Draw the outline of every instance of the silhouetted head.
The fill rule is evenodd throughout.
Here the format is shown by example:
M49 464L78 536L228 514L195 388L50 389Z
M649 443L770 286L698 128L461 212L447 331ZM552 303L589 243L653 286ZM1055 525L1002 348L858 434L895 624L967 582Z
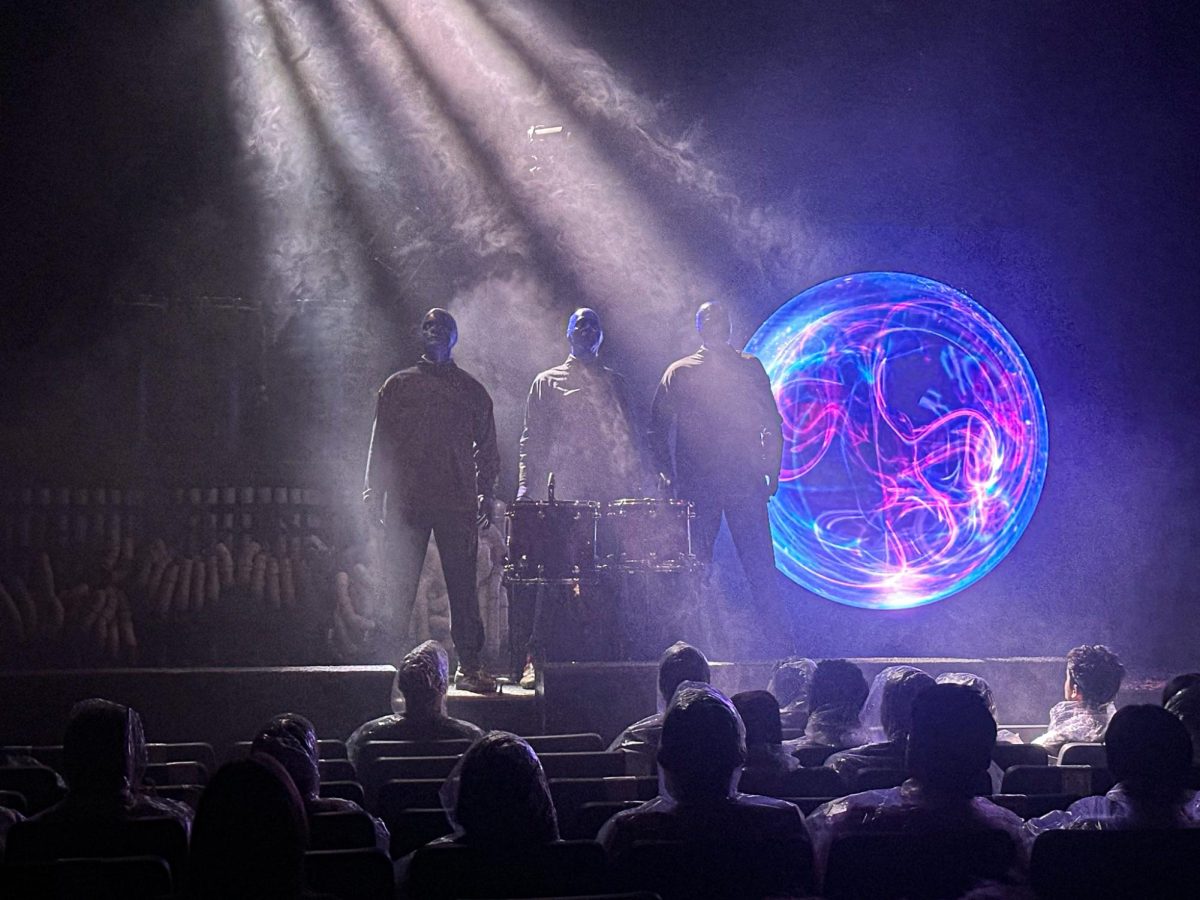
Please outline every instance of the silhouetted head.
M306 718L296 713L287 713L275 717L259 731L252 742L252 752L264 754L274 759L286 770L301 797L307 801L318 798L320 787L318 739L313 724Z
M432 714L444 711L444 703L449 684L449 660L445 649L437 642L430 640L424 642L406 654L397 669L395 680L396 689L404 696L406 714L412 716Z
M1193 672L1177 675L1166 682L1162 692L1162 705L1165 706L1174 695L1183 690L1200 684L1200 673Z
M910 732L912 709L915 699L922 693L935 685L934 679L924 672L913 667L897 666L889 669L884 675L880 711L881 725L889 741L900 742L906 740Z
M1116 697L1126 670L1116 654L1103 645L1084 645L1073 649L1067 655L1067 675L1064 690L1067 699L1078 699L1093 705L1102 705L1110 702Z
M989 685L982 677L969 673L942 673L937 676L935 680L937 684L957 684L973 689L982 696L992 716L996 718L996 708L993 695Z
M436 362L444 362L449 360L458 337L457 322L447 310L439 308L432 308L423 317L420 327L420 337L424 355L430 360Z
M102 699L94 698L76 703L71 709L63 741L63 775L73 793L109 793L129 790L139 785L146 763L146 745L140 717L129 707Z
M213 776L200 798L191 834L190 873L195 888L191 896L205 899L298 898L304 886L304 854L307 843L307 824L301 799L283 767L270 757L255 753L250 758L225 764Z
M602 343L604 334L599 315L595 310L588 308L579 308L573 312L568 321L566 334L571 348L571 354L577 358L588 359L596 356Z
M780 706L774 695L767 691L751 691L735 694L731 701L742 719L745 730L745 738L747 745L771 744L781 744L783 739Z
M727 697L707 684L685 683L676 691L665 713L657 759L666 776L670 794L681 801L713 799L728 795L733 786L733 776L746 759L746 742L744 726L738 713Z
M930 684L915 697L911 706L911 726L907 747L907 762L910 775L924 786L946 793L969 797L989 767L997 732L996 723L979 693L961 684Z
M458 793L448 811L461 833L463 842L483 846L525 846L548 843L558 839L557 818L545 774L536 753L525 740L507 732L492 732L474 742L464 755L456 777L451 776Z
M696 327L701 339L702 345L708 347L717 347L729 344L732 333L732 324L729 312L723 303L719 301L711 301L700 305L696 315Z
M857 712L861 710L867 698L868 688L864 675L858 666L843 659L822 660L817 664L812 677L809 700L810 712L841 706L850 707Z
M710 679L710 670L708 661L701 651L683 641L679 641L667 648L660 660L658 681L660 693L664 701L669 702L679 685L685 681L708 683Z
M769 680L767 689L776 699L780 707L784 708L793 704L807 708L813 674L817 665L811 659L799 657L789 657L776 663Z
M1168 796L1181 790L1186 786L1192 762L1192 744L1186 729L1180 719L1161 707L1147 704L1126 706L1118 710L1109 722L1104 739L1108 768L1113 777L1133 793L1153 793Z
M1168 701L1164 709L1179 718L1188 733L1192 743L1194 764L1200 765L1200 683L1183 689L1175 693Z

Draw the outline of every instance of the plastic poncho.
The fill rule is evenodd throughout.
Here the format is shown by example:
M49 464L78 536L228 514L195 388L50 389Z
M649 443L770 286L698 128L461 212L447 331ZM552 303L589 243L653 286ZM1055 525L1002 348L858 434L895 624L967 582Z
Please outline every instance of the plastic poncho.
M1115 705L1111 703L1103 704L1091 704L1078 700L1067 700L1058 703L1050 711L1050 725L1048 731L1034 739L1032 743L1045 747L1050 751L1056 751L1064 744L1071 742L1084 742L1093 743L1102 741L1109 721L1115 712Z
M959 684L975 690L983 696L993 717L997 717L995 701L991 689L985 679L972 673L941 673L935 679L937 684ZM1019 734L1003 729L997 729L997 743L1011 743L1018 744L1023 742Z
M817 664L811 659L799 657L790 657L776 664L769 681L767 690L775 696L779 703L781 720L784 728L795 729L805 729L809 718L808 700L812 677Z
M545 774L537 755L525 740L510 733L497 731L490 733L473 744L462 757L440 791L442 806L454 830L452 841L495 849L507 846L524 847L557 841L559 837L556 813Z
M893 740L895 736L887 733L883 721L885 700L892 691L908 677L914 673L925 674L921 669L907 665L889 666L879 672L874 679L861 715L861 720L868 736L865 743L878 743Z
M1193 686L1177 692L1171 696L1165 706L1166 710L1179 718L1185 726L1191 740L1193 749L1193 765L1200 765L1200 686Z
M164 816L176 818L190 829L192 811L183 803L149 795L142 790L142 778L147 762L147 750L140 716L131 708L102 699L89 699L75 704L70 713L63 745L63 767L68 786L68 795L62 802L34 817L38 821L96 821Z
M1127 785L1119 783L1105 795L1085 797L1075 802L1066 810L1056 810L1028 821L1025 826L1028 836L1032 838L1048 830L1069 829L1095 830L1171 829L1200 827L1200 798L1195 791L1186 790L1167 798L1139 795L1130 791Z
M1027 866L1030 838L1020 817L982 797L967 798L927 791L913 778L896 788L868 791L833 800L817 808L808 818L808 826L813 839L816 864L819 872L824 873L832 841L841 835L865 831L936 832L973 829L1000 830L1011 836L1018 850L1017 869L1011 874L1016 881L1022 879Z

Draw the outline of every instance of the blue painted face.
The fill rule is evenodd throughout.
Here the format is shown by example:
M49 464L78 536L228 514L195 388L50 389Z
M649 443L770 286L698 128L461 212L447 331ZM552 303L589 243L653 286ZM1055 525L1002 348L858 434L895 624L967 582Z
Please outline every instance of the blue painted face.
M567 334L572 354L579 358L588 358L595 357L602 343L604 335L598 314L594 310L587 308L580 308L573 313L568 321Z
M429 359L440 362L448 360L458 337L456 321L445 309L436 308L430 310L422 320L420 331L421 343L425 354Z

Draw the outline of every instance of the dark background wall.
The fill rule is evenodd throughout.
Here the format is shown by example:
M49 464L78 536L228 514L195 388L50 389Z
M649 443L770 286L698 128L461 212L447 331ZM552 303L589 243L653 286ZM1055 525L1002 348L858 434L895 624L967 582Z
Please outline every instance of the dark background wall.
M4 390L0 400L0 447L10 481L118 482L140 477L219 484L265 479L321 481L350 492L361 471L375 385L415 355L410 326L426 307L449 304L463 326L459 360L484 378L496 397L507 492L513 490L521 405L531 377L566 354L560 327L578 301L596 304L606 316L608 361L628 374L644 404L665 363L689 349L687 312L713 292L736 298L742 340L778 305L811 284L850 271L893 269L928 275L965 290L1000 319L1024 348L1042 385L1051 427L1051 462L1039 510L1011 557L969 590L930 607L887 613L851 609L793 592L812 654L1054 655L1081 641L1106 641L1134 660L1195 664L1200 536L1197 250L1200 128L1197 17L1190 4L649 2L330 4L228 0L211 3L6 3L0 93ZM523 130L563 121L571 140L532 148ZM491 59L514 67L490 80L470 76ZM481 27L497 35L494 47L468 53Z

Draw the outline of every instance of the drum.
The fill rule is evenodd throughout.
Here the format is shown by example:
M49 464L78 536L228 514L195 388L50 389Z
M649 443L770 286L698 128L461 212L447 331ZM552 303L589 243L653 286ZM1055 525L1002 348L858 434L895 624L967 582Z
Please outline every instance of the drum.
M694 563L690 530L694 509L690 501L670 499L623 499L609 503L605 511L604 533L606 541L604 556L607 565L629 571L648 572L677 572L686 570Z
M507 558L505 573L507 581L521 583L571 583L596 577L596 532L600 511L599 502L577 501L522 501L510 505L506 513Z

